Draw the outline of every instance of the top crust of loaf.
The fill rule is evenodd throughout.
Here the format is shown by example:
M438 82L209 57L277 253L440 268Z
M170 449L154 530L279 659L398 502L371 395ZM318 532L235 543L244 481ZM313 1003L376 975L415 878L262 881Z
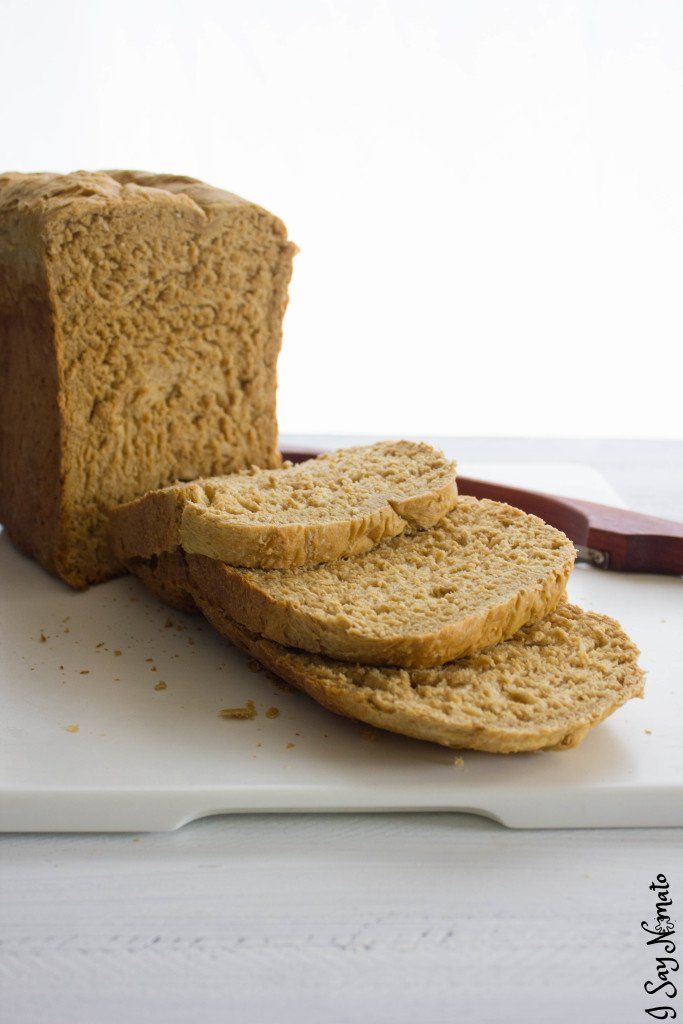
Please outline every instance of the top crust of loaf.
M458 499L454 463L427 444L399 441L348 448L278 470L260 470L203 480L159 490L114 510L110 518L113 551L122 559L147 558L181 546L186 553L203 555L231 565L274 569L317 564L368 551L384 539L394 537L409 528L427 529L443 519Z
M365 553L316 566L276 571L234 568L203 556L187 555L187 563L198 602L206 599L250 630L283 644L346 661L413 667L440 665L511 637L522 625L545 617L561 601L575 558L575 548L565 535L537 518L502 503L460 496L453 510L433 529L397 536Z
M0 175L0 213L47 213L82 203L93 206L120 203L179 202L195 209L203 216L212 206L257 206L234 194L214 187L191 177L126 170L108 170L98 172L78 171L67 174L6 172ZM279 219L264 210L267 217L284 227Z
M637 664L638 650L615 620L563 603L545 621L525 627L510 640L459 661L428 669L403 669L349 664L280 646L238 625L220 608L202 600L201 609L215 628L230 641L248 652L275 673L334 712L397 733L451 747L502 753L541 750L567 750L580 742L587 732L629 699L642 696L644 674Z

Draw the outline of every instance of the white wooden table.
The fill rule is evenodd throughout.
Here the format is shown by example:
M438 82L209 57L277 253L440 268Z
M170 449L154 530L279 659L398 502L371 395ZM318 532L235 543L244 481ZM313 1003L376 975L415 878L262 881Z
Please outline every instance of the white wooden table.
M654 897L647 887L658 873L666 873L673 887L674 917L683 909L683 829L512 832L487 820L455 815L404 814L400 815L231 816L196 822L175 833L142 835L8 836L0 838L0 1022L6 1024L136 1024L190 1022L252 1024L324 1022L552 1022L645 1021L644 1007L658 1004L643 992L643 981L654 978L654 954L645 944L640 921L654 919ZM459 443L463 461L585 461L599 468L633 507L674 518L683 516L683 443L468 440ZM683 994L673 1004L683 1015Z

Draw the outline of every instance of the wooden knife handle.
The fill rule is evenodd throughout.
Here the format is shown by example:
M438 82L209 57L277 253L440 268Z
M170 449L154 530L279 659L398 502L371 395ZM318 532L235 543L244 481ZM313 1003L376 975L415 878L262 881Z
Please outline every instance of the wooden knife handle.
M683 524L639 513L586 502L575 502L586 513L588 520L587 547L609 552L609 569L633 572L647 572L677 575L683 575Z
M545 494L462 477L458 477L459 493L506 502L538 516L567 534L574 543L605 553L607 557L603 567L611 570L633 572L647 572L671 575L683 575L683 524L654 517L645 514L576 499Z

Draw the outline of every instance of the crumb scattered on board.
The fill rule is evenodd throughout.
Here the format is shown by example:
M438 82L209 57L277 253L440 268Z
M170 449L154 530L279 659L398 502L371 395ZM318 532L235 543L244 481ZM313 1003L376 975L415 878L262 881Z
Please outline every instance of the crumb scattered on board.
M295 746L295 744L291 742L290 742L286 744L286 749L293 749Z
M276 707L270 707L266 712L266 717L272 719L278 717L280 713L279 709Z
M374 730L370 729L364 729L361 733L361 737L366 740L372 742L376 742L379 738L379 733Z
M65 727L65 730L70 733L78 733L80 728L78 724L74 723L69 725Z
M453 760L453 765L457 768L464 769L465 763L464 759L461 755L456 755Z
M652 730L648 729L645 729L644 732L647 735L652 735Z
M219 711L219 717L227 719L251 719L255 718L257 714L254 702L253 700L247 700L244 707L224 708Z
M90 670L89 670L83 669L85 670L80 670L80 672L79 674L83 675L90 674Z
M40 636L40 642L44 643L47 642L48 637L46 636L42 630L41 629Z
M167 685L165 681L161 680L159 682L155 684L154 689L156 691L161 691L167 689Z

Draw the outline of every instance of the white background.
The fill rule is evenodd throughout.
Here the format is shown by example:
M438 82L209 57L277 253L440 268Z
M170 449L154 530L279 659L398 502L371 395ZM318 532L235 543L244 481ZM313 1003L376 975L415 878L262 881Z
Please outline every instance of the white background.
M0 165L20 170L123 166L192 174L254 199L282 216L299 246L281 364L280 421L284 432L683 437L680 407L683 267L683 7L678 0L590 0L586 3L408 0L186 2L0 0Z

